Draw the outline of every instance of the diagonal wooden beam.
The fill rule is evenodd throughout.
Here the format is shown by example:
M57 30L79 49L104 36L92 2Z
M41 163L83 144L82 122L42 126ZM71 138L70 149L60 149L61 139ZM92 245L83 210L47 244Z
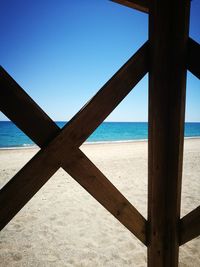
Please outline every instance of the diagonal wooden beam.
M0 230L4 228L7 223L20 211L23 207L37 192L51 177L58 169L60 166L60 162L56 158L51 150L50 151L51 147L47 147L42 149L10 180L0 191Z
M35 142L37 136L37 143L39 147L43 147L47 144L60 132L60 129L48 116L28 95L0 65L0 110L11 120L15 123L16 121L17 126L28 136ZM29 117L29 120L25 119Z
M179 223L180 229L180 245L182 245L187 242L195 238L200 235L200 206L198 206L198 207L189 213L180 220L180 225Z
M147 223L145 219L129 201L118 191L115 187L104 175L79 149L73 151L74 155L69 159L63 161L62 167L83 187L103 206L144 244L147 245L146 233Z
M141 11L147 13L149 12L149 5L151 0L112 0L110 1L115 2L122 5L135 9L139 11Z
M200 79L200 44L199 44L192 39L190 37L188 41L188 45L187 66L188 70L193 73L196 77Z
M0 224L2 229L7 223L27 202L39 189L61 165L60 159L62 154L56 147L54 142L51 142L49 146L46 147L41 151L4 187L1 191L0 197L1 215L3 215ZM122 196L120 192L116 191L116 199L122 199L123 203L115 201L114 200L113 205L106 207L107 203L101 203L105 196L95 196L96 192L92 188L87 190L117 218L131 231L136 234L141 241L145 243L146 238L145 231L146 221L128 201ZM36 118L30 114L37 114L39 121L42 120L41 110L38 106L34 109L34 105L37 105L32 101L27 101L27 95L24 93L18 97L18 101L22 100L18 106L18 108L23 110L23 101L33 107L29 109L34 112L29 114L31 117L26 117L26 112L21 112L22 118L14 113L9 111L8 99L9 93L7 94L1 93L5 90L0 91L1 100L0 105L3 106L4 113L18 124L18 120L22 126L22 130L28 133L29 130L25 129L32 127L31 121ZM6 209L6 202L11 202L10 197L16 188L20 189L20 197L14 197L15 205L8 205L8 209ZM134 231L134 223L131 227L126 215L129 209L134 216L133 220L138 227ZM101 172L93 165L90 171L92 176L96 177L95 175ZM105 177L105 192L109 193L109 182ZM53 130L53 126L48 126L50 130L51 134L55 134L58 130L56 126ZM126 206L126 209L123 208L121 212L116 212L117 206ZM38 132L36 131L32 137L33 141L37 136ZM72 152L70 147L65 148L64 154L69 148L68 152ZM52 124L52 121L47 119L45 113L44 117L48 120L48 124ZM9 85L7 88L7 93L9 90ZM84 154L80 157L84 159ZM12 97L12 89L11 93L10 97ZM23 125L21 124L21 120L23 121ZM87 158L84 162L88 162ZM91 162L87 164L91 166ZM101 175L101 183L102 179L103 175ZM30 163L31 169L28 166ZM17 87L15 83L15 90ZM83 174L84 177L87 173ZM3 76L1 75L1 81ZM9 78L8 74L6 78ZM8 101L5 101L6 97ZM24 190L22 195L22 189ZM50 164L51 168L48 167ZM49 137L47 137L48 141Z
M64 147L65 143L69 143L69 139L74 146L80 146L91 134L105 119L118 105L128 94L134 87L144 76L148 70L148 56L149 46L147 41L119 70L98 92L68 123L63 129L59 137L56 142L60 143L61 147Z

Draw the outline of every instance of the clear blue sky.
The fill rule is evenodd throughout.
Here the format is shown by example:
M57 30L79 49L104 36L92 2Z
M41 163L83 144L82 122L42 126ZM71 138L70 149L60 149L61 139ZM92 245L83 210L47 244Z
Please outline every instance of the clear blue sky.
M136 51L148 38L148 15L106 0L1 0L0 16L1 34L0 63L9 73L42 108L51 117L55 120L69 120ZM147 107L148 97L147 78L146 76L108 118L107 121L147 121ZM188 76L186 121L200 121L200 81L189 72ZM190 31L190 36L200 43L200 0L192 0ZM0 112L0 121L7 118Z

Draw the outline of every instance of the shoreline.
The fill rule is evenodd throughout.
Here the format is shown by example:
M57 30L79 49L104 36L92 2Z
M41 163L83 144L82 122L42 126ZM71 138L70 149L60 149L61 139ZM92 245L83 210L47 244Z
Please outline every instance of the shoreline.
M95 141L91 142L89 141L84 142L81 146L85 146L90 145L88 146L95 145L118 144L124 144L129 143L127 144L133 143L148 142L148 139L134 139L132 140L123 140L105 141ZM23 150L36 149L40 149L40 147L34 144L34 145L23 146L15 147L0 147L0 151L15 150ZM196 136L192 137L184 137L184 140L199 140L200 138L200 136Z

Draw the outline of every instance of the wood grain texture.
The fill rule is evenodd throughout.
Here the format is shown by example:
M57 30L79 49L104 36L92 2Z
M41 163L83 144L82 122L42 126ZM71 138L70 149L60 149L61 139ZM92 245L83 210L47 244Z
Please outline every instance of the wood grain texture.
M180 226L180 245L182 245L187 242L199 236L200 234L200 206L198 206L198 207L183 217L180 221L179 228Z
M8 83L5 78L3 83L1 83L0 91L8 90L9 94L1 93L2 99L0 103L3 107L4 113L9 117L28 134L32 128L32 120L37 124L37 119L45 129L42 132L42 141L41 143L40 128L30 134L34 142L40 146L47 143L46 138L49 144L42 149L36 156L15 175L0 192L0 229L2 229L12 218L27 202L46 182L57 169L62 166L92 195L123 224L132 232L144 243L146 243L146 221L140 214L123 196L89 160L77 147L72 144L74 140L70 140L71 129L76 133L76 127L70 128L76 121L83 112L84 116L81 118L87 117L88 112L92 112L94 106L93 101L99 106L98 100L102 101L102 97L108 96L115 93L116 87L119 91L117 97L113 96L113 100L107 109L105 105L106 112L102 110L103 116L109 112L131 89L131 87L143 74L147 70L146 45L145 48L145 53L139 53L143 60L139 56L139 63L135 64L135 57L138 58L138 53L114 76L114 83L112 79L92 100L90 103L75 116L71 123L67 124L64 130L59 131L59 129L27 94L2 70L2 75L8 77ZM9 97L13 97L13 102L17 101L17 105L20 109L19 116L11 111L12 107L9 103ZM21 119L21 110L24 110L23 106L27 106L32 113L28 112L23 112ZM135 70L135 73L129 74L134 78L127 77L127 71ZM50 136L58 134L51 142L49 142ZM101 111L99 109L97 115L102 121ZM117 81L122 83L120 89L115 83ZM61 145L65 139L64 147L61 150ZM20 190L20 195L12 193ZM93 185L91 188L91 176L93 179ZM44 117L46 125L42 123ZM144 47L139 51L144 51ZM107 94L106 90L109 90L109 94ZM68 134L68 139L66 139L66 134ZM80 139L84 140L85 136ZM33 114L37 114L36 118ZM123 85L125 92L123 92ZM13 89L15 93L12 94Z
M77 149L73 151L73 155L71 159L63 162L62 167L83 187L102 205L116 218L130 231L143 243L146 245L146 229L147 223L145 219L136 209L115 187L104 175L85 155L84 153Z
M200 79L200 44L199 44L193 40L194 39L189 38L188 43L188 47L187 66L188 70L192 73L198 78Z
M147 13L149 12L149 5L151 0L112 0L110 1L115 2L122 5L135 9L139 11L141 11Z
M149 161L148 174L148 222L149 226L148 241L148 266L153 267L157 266L160 267L173 267L178 266L179 236L178 225L180 214L181 184L182 177L183 143L185 106L186 72L186 63L188 36L190 0L156 0L152 2L149 13L150 60L149 83L149 153L148 157Z

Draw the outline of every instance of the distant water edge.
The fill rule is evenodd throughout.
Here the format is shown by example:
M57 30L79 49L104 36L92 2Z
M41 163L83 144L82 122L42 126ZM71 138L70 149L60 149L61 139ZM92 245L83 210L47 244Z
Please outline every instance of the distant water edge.
M123 142L144 141L148 139L148 122L103 122L95 131L86 141L86 143L90 144L97 143L95 144L102 143ZM15 124L9 121L0 121L0 149L29 148L37 147L30 138L27 137L20 129L15 126ZM200 138L200 122L195 123L187 122L185 125L185 138ZM55 122L61 128L67 123L65 122Z

